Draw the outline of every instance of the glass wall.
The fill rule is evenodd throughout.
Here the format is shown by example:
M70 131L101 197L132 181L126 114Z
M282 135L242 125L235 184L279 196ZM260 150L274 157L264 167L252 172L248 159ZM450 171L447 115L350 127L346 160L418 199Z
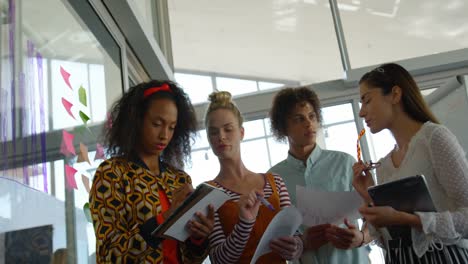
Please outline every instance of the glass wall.
M322 121L324 139L326 149L341 151L349 154L357 159L356 141L357 139L358 133L351 103L342 104L322 108L323 123Z
M107 109L123 91L120 48L88 3L82 3L81 8L88 8L88 12L78 14L69 4L59 0L10 0L1 2L0 9L2 16L0 43L1 66L0 122L0 237L9 242L3 250L6 263L31 263L36 260L40 263L50 263L51 255L66 247L71 253L72 260L86 264L89 259L94 261L95 244L93 227L86 219L83 208L88 199L89 186L95 168L102 159L102 147L98 144L99 128L106 118Z
M189 96L193 104L197 104L207 102L209 94L215 91L228 91L234 96L249 94L261 91L278 88L288 85L296 86L298 83L290 82L279 82L267 81L251 78L249 79L238 76L239 77L229 76L220 76L219 74L201 73L194 73L176 72L174 75L176 80L184 89Z

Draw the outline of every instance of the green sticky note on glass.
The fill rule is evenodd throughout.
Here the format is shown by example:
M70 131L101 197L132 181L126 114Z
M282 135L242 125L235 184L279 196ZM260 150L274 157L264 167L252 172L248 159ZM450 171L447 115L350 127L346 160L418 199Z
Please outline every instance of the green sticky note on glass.
M89 203L85 203L83 207L83 211L86 218L88 222L92 223L91 213L90 212Z
M82 120L84 124L88 124L86 123L88 122L90 118L84 113L81 111L79 111L79 115Z
M80 88L78 90L79 99L80 103L84 105L85 106L87 106L87 101L86 90L82 87L84 86L80 86Z

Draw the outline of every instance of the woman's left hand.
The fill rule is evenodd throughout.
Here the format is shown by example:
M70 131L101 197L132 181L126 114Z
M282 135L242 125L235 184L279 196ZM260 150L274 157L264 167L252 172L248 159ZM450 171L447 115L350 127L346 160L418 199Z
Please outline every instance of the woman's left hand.
M199 212L195 213L196 219L194 219L190 220L187 224L187 228L189 233L192 238L198 240L207 238L213 229L214 225L214 219L215 211L213 205L210 204L208 207L208 213L205 217L202 213Z
M362 216L371 224L375 227L383 227L393 225L403 225L408 224L403 222L403 216L404 212L398 211L393 208L389 206L375 206L369 207L365 205L358 209Z
M295 236L284 236L286 237L282 237L271 240L270 244L270 248L271 248L273 252L275 252L280 255L283 259L290 260L294 259L298 257L302 254L303 246L302 240L299 237Z
M356 226L351 224L346 218L344 222L347 228L342 228L338 226L334 225L326 229L326 237L329 242L335 247L339 249L349 249L353 248L358 247L363 243L363 234Z

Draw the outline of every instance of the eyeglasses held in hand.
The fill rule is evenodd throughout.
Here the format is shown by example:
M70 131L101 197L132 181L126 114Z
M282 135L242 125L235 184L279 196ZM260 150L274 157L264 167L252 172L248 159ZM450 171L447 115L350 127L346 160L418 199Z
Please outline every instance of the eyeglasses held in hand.
M357 159L359 163L361 160L361 153L360 140L365 133L365 129L363 128L360 132L357 139Z
M357 156L358 162L362 161L361 158L361 152L360 141L363 135L365 134L366 130L363 128L360 132L357 139ZM382 164L379 162L375 162L375 163L370 160L369 162L365 162L366 168L366 170L369 170L374 169L380 166Z

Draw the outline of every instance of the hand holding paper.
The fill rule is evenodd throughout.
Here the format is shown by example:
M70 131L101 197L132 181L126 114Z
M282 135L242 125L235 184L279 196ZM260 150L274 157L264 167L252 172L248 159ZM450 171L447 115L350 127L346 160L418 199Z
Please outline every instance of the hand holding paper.
M364 233L359 230L356 225L352 224L346 218L344 222L346 226L344 228L334 225L327 229L326 236L327 240L336 248L341 249L350 249L358 247L364 243Z
M196 218L189 221L188 225L187 223L187 228L189 233L191 237L198 240L207 238L213 229L214 225L215 210L213 205L210 204L208 207L208 213L206 216L199 212L195 213Z
M303 250L301 238L292 235L288 236L285 236L277 238L271 240L270 245L271 250L276 253L280 255L283 258L287 260L292 260L300 256Z
M327 236L326 238L327 233L327 229L331 228L333 226L330 224L322 224L318 225L315 225L308 228L304 231L305 243L304 248L308 250L316 250L328 243Z
M291 206L282 209L281 211L276 214L269 224L262 237L258 245L255 253L250 263L255 264L258 259L263 255L271 252L270 243L273 239L281 237L291 236L297 231L299 227L302 222L302 217L299 211L295 207Z

